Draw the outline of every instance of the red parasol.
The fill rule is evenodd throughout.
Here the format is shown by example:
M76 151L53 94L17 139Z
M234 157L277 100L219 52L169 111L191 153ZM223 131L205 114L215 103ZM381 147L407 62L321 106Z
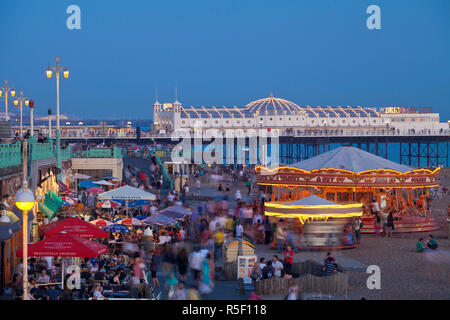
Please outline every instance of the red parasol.
M103 188L99 187L91 187L93 188L88 188L87 191L89 194L98 194L103 193L105 192Z
M121 206L121 203L111 200L104 200L106 201L101 201L97 203L97 207L106 208L117 208Z
M33 257L49 256L64 257L74 257L89 258L96 257L105 253L109 250L107 246L94 241L90 241L79 237L72 236L66 233L59 233L33 244L28 244L28 256ZM17 256L21 257L23 254L21 249L17 251Z
M108 225L112 224L112 222L102 219L98 219L96 220L90 221L90 223L100 228L103 228L107 226Z
M64 231L73 236L84 238L108 238L108 233L104 231L90 223L75 217L71 217L59 221L54 224L48 226L43 231L47 237L52 235L59 234Z
M142 226L142 222L138 219L134 218L126 218L116 222L119 224L130 226Z

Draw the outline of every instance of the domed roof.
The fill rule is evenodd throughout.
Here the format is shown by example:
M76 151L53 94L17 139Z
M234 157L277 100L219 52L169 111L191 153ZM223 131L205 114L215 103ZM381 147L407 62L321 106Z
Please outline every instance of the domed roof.
M275 98L271 92L269 98L260 99L252 102L246 105L247 110L251 113L255 113L263 115L272 115L277 114L281 115L286 114L298 114L304 112L303 108L300 107L294 103L280 98Z

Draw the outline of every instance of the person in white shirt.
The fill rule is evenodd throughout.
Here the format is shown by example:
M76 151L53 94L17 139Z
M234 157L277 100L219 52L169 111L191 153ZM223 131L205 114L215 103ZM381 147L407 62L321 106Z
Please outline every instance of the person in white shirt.
M172 193L169 193L167 197L167 198L169 202L173 202L173 201L175 197Z
M93 297L95 299L106 299L102 294L102 292L101 294L102 289L100 285L101 284L97 284L94 286Z
M243 227L240 221L239 221L237 226L236 227L236 238L241 238L243 234Z
M253 209L248 205L246 205L243 210L243 214L245 219L245 225L247 226L252 224L253 213Z
M150 208L150 214L152 215L156 214L157 210L157 208L153 203L152 206Z
M51 257L48 256L43 258L46 262L47 266L46 270L52 270L53 268L53 257Z
M50 279L45 270L42 270L41 273L38 278L37 281L38 284L48 284L50 281Z
M196 189L197 196L201 196L200 195L201 184L199 179L197 179L195 183L196 183L196 188L197 190Z
M263 274L262 270L263 270L265 266L266 268L266 261L264 257L262 257L261 256L259 265L260 271L260 276L262 280L262 274Z
M283 264L278 260L278 256L276 255L273 256L272 265L275 270L274 276L281 277L281 273L283 269Z
M235 194L235 198L236 202L237 200L241 200L242 198L242 196L239 189L238 189Z
M163 235L160 235L159 240L160 240L159 244L162 245L164 245L167 241L166 242L166 237L163 233Z
M195 280L199 281L201 280L201 276L202 264L204 259L204 255L202 253L193 251L189 257L189 264L190 268L194 270L194 274Z

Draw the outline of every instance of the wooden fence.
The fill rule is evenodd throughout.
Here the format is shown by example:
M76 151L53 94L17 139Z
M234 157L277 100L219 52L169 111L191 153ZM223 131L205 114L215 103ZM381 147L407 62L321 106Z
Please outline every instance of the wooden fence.
M299 277L294 279L298 286L299 286L300 292L309 293L320 293L326 295L339 295L344 294L347 289L348 291L348 274L346 271L338 272L330 276L324 277L322 276L322 265L312 261L307 261L300 263L294 263L292 270L293 275L298 273ZM283 295L287 293L289 280L276 277L271 277L273 278L256 281L255 286L256 295Z

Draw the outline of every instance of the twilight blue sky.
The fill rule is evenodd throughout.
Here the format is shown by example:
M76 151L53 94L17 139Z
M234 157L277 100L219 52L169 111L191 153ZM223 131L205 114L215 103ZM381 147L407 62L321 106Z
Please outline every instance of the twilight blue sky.
M160 102L174 102L174 86L178 87L179 100L186 106L238 105L243 106L253 100L268 96L271 91L278 97L290 100L301 106L310 105L346 105L374 107L395 106L431 106L441 114L441 122L450 119L450 0L440 0L187 0L105 1L95 0L0 0L0 28L2 36L0 55L0 80L8 79L15 88L34 98L37 114L45 114L48 108L55 108L55 80L45 79L45 70L58 54L71 71L70 78L61 80L61 113L86 118L110 119L123 118L151 118L156 87ZM66 25L66 8L73 3L81 7L81 30L67 30ZM381 6L381 30L368 30L366 26L366 8L372 4Z

